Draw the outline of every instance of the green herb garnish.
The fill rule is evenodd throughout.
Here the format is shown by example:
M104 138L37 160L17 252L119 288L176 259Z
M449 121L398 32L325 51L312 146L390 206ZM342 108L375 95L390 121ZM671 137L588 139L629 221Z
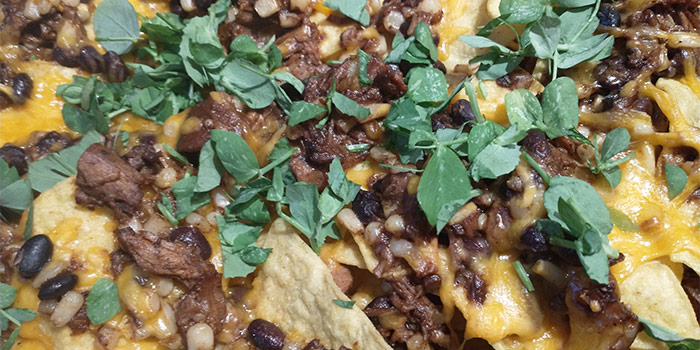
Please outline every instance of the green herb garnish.
M625 128L618 128L609 132L606 137L600 150L598 149L597 136L594 136L593 144L595 151L595 155L596 164L594 165L587 160L586 161L592 173L597 174L601 172L613 189L618 185L621 179L621 172L619 165L634 157L634 153L628 155L616 160L611 159L622 152L626 151L629 146L630 140L630 134Z
M347 301L336 299L334 299L333 302L337 305L343 308L348 309L352 309L355 304L355 301L349 300L351 301Z
M22 325L22 323L31 321L35 318L36 314L34 311L21 308L9 308L13 303L17 295L17 290L8 284L0 283L0 332L4 332L8 330L10 321L17 326L9 336L6 342L2 344L1 350L9 350L14 344L17 338Z
M688 181L688 177L684 170L679 167L672 164L664 164L665 173L665 177L667 182L668 188L668 192L669 200L672 200L676 197L682 192L686 185Z
M369 21L370 19L368 11L366 10L367 0L326 0L322 5L332 9L338 11L344 15L356 21L365 27L369 26Z
M481 63L477 75L478 79L496 79L513 71L525 57L535 57L548 60L552 77L556 78L560 69L570 68L582 62L600 60L610 55L614 41L613 37L606 34L593 35L599 23L597 14L601 1L580 0L564 1L538 0L533 1L513 0L504 0L499 3L500 15L481 28L475 36L460 36L461 40L474 48L489 48L489 52L473 59L471 63ZM511 49L488 38L495 29L504 25L511 29L516 37L517 49ZM513 25L522 24L527 25L521 34Z
M524 268L521 262L517 260L513 262L513 266L518 276L528 292L533 292L535 289L533 284L529 276L529 275Z
M86 303L86 310L87 316L93 325L98 325L106 322L109 320L122 310L120 304L117 284L111 280L100 278L95 283L89 293Z
M113 51L121 55L130 51L134 43L139 40L140 32L138 19L134 7L130 4L128 0L103 0L97 7L93 16L93 21L97 38L105 49L109 51Z
M639 321L642 325L646 334L652 338L664 342L669 348L669 350L695 350L700 349L700 340L685 338L676 332L645 319L641 317L638 317Z

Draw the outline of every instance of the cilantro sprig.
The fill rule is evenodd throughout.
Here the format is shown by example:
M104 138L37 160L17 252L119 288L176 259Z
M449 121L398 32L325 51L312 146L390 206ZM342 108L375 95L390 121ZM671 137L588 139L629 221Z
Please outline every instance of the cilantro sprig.
M557 176L549 180L549 186L544 195L544 205L547 210L549 219L537 220L537 229L549 235L549 240L552 245L574 250L577 254L587 276L598 283L607 284L609 273L608 258L616 258L620 252L610 246L608 236L613 226L608 209L601 197L591 185L584 181L575 178L563 176Z
M1 349L4 350L9 350L14 344L18 336L23 323L28 322L34 319L36 315L36 312L28 309L20 308L10 308L17 296L17 290L8 284L0 283L0 332L6 332L9 328L10 321L16 326L14 330L10 334L6 342L3 343Z
M595 135L592 143L595 151L594 155L595 159L595 166L586 158L586 162L593 174L597 174L602 173L613 189L618 185L621 180L621 172L619 165L627 161L635 156L634 152L618 159L613 159L619 154L627 150L630 143L630 134L625 128L617 128L608 133L600 149L598 148L597 135Z
M475 36L459 36L462 41L475 48L488 48L489 52L474 58L471 63L481 63L477 75L478 79L496 79L513 71L525 57L535 57L547 60L552 77L556 79L559 69L570 68L582 62L600 60L610 55L614 41L614 37L603 34L593 35L599 23L597 14L601 1L583 0L536 0L532 1L514 0L504 0L498 5L501 15L482 27ZM517 49L513 50L488 38L500 26L505 26L511 29L516 37ZM521 33L514 27L518 24L527 24Z
M2 157L0 157L0 219L7 221L2 211L7 211L16 214L20 213L27 209L33 200L33 195L30 183L27 180L20 178L17 169L8 165Z

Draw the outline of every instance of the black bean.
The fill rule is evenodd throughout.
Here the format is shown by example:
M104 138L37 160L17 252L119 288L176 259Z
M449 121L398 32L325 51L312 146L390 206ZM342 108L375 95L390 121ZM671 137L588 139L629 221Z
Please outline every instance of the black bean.
M64 294L73 289L73 288L77 283L78 278L75 274L69 273L63 273L48 280L42 284L39 290L38 297L41 300L57 299L63 296Z
M67 67L77 67L78 63L75 57L69 54L57 46L52 52L51 58L56 62L61 65Z
M523 139L522 144L526 151L537 158L543 159L547 157L551 154L551 146L545 134L538 130L533 130L527 133L529 134Z
M108 51L104 56L104 74L107 80L111 82L122 82L126 80L129 74L129 72L127 68L119 55L112 51Z
M18 252L15 258L15 262L20 276L26 278L30 278L36 276L50 260L53 252L53 245L48 236L41 234L32 237L24 243Z
M539 231L533 226L528 226L523 232L520 238L521 243L529 250L533 252L544 252L548 250L548 241L546 237L543 233Z
M25 151L21 148L8 143L0 148L0 158L3 158L10 167L15 167L20 175L24 175L28 169L28 163L29 157Z
M471 108L471 105L469 101L464 99L459 100L455 101L451 108L451 113L450 115L455 125L461 125L470 121L476 121L476 118Z
M192 226L184 226L175 228L170 232L169 237L170 241L180 241L188 245L196 247L199 252L201 257L206 260L211 256L212 251L209 243L201 232L196 228Z
M90 46L84 46L80 51L78 58L78 63L82 69L91 74L98 73L103 71L105 66L103 58L100 54L94 47Z
M33 86L33 82L31 78L25 73L19 73L13 77L13 91L15 102L22 104L31 97Z
M382 208L378 198L375 192L360 190L352 203L352 208L360 221L366 225L370 223L374 217L380 218L383 217Z
M261 319L253 320L248 327L248 333L253 344L258 348L262 350L279 350L283 349L285 336L283 332L274 324L268 321Z
M603 4L600 9L597 15L600 22L600 25L612 27L619 27L621 21L621 17L619 13L614 6L607 4Z
M71 140L64 137L56 131L51 131L44 136L37 142L36 147L38 151L39 155L42 155L59 151L71 145Z

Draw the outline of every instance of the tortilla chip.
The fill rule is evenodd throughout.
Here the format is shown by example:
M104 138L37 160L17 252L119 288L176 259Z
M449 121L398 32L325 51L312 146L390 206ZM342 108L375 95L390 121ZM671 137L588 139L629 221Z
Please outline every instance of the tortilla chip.
M74 272L78 275L79 281L76 290L80 292L87 291L100 278L111 278L110 269L109 253L115 249L117 245L112 232L116 225L110 209L100 209L92 211L80 206L75 202L74 195L76 187L74 175L58 183L53 187L40 195L34 202L33 235L44 234L50 237L55 246L52 260L62 260L68 262L72 259L82 267Z
M695 317L695 313L689 300L682 287L680 282L669 267L657 261L650 261L636 268L633 273L620 284L621 299L626 304L638 315L655 323L673 330L685 337L700 338L700 327ZM661 349L666 348L663 344L648 337L645 333L640 333L630 349Z
M675 102L676 106L678 107L686 122L691 126L700 127L700 114L696 111L700 110L700 100L688 86L678 81L670 79L660 78L655 85L669 94Z
M354 266L363 269L367 269L365 261L357 245L353 242L349 242L343 239L327 243L321 246L320 255L323 261L329 261L331 260L346 265Z
M337 348L344 346L358 350L391 349L362 311L356 305L351 309L345 309L334 303L335 299L347 301L347 297L333 281L331 274L323 262L297 234L295 230L282 219L277 219L271 226L270 230L262 234L257 243L264 248L272 248L272 252L265 263L259 268L259 272L253 283L253 287L248 296L248 301L256 317L262 318L277 324L292 341L306 342L317 339L326 347Z
M693 269L696 273L700 274L700 259L695 252L689 251L683 251L675 252L670 255L670 260L674 262L681 263Z
M487 291L486 298L482 306L468 299L466 289L459 287L452 288L452 293L457 307L467 320L465 338L482 338L492 343L514 334L528 338L536 337L541 328L543 315L535 295L526 291L512 265L515 258L509 255L492 254L492 256L484 259L477 264L481 267L476 269L486 281Z

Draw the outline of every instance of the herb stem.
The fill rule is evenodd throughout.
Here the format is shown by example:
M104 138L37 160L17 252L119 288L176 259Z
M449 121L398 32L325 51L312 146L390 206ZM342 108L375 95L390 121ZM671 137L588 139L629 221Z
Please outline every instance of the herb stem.
M282 156L261 169L259 175L259 177L261 177L265 174L284 162L292 156L299 149L295 147L285 152Z
M96 40L101 42L105 42L124 41L130 41L134 43L145 39L138 37L139 38L131 37L117 37L103 38L99 37L94 40Z
M405 167L397 166L381 163L378 165L383 168L393 169L400 170L413 173L419 173L423 172L423 170L410 168Z
M21 327L21 322L8 313L7 311L0 309L0 315L1 315L6 318L19 327L20 325Z
M521 281L525 287L528 292L533 292L535 289L533 284L527 272L524 268L522 264L519 260L517 260L512 263Z
M540 175L547 185L549 185L551 181L551 177L543 170L527 152L522 152L523 156L530 166Z

